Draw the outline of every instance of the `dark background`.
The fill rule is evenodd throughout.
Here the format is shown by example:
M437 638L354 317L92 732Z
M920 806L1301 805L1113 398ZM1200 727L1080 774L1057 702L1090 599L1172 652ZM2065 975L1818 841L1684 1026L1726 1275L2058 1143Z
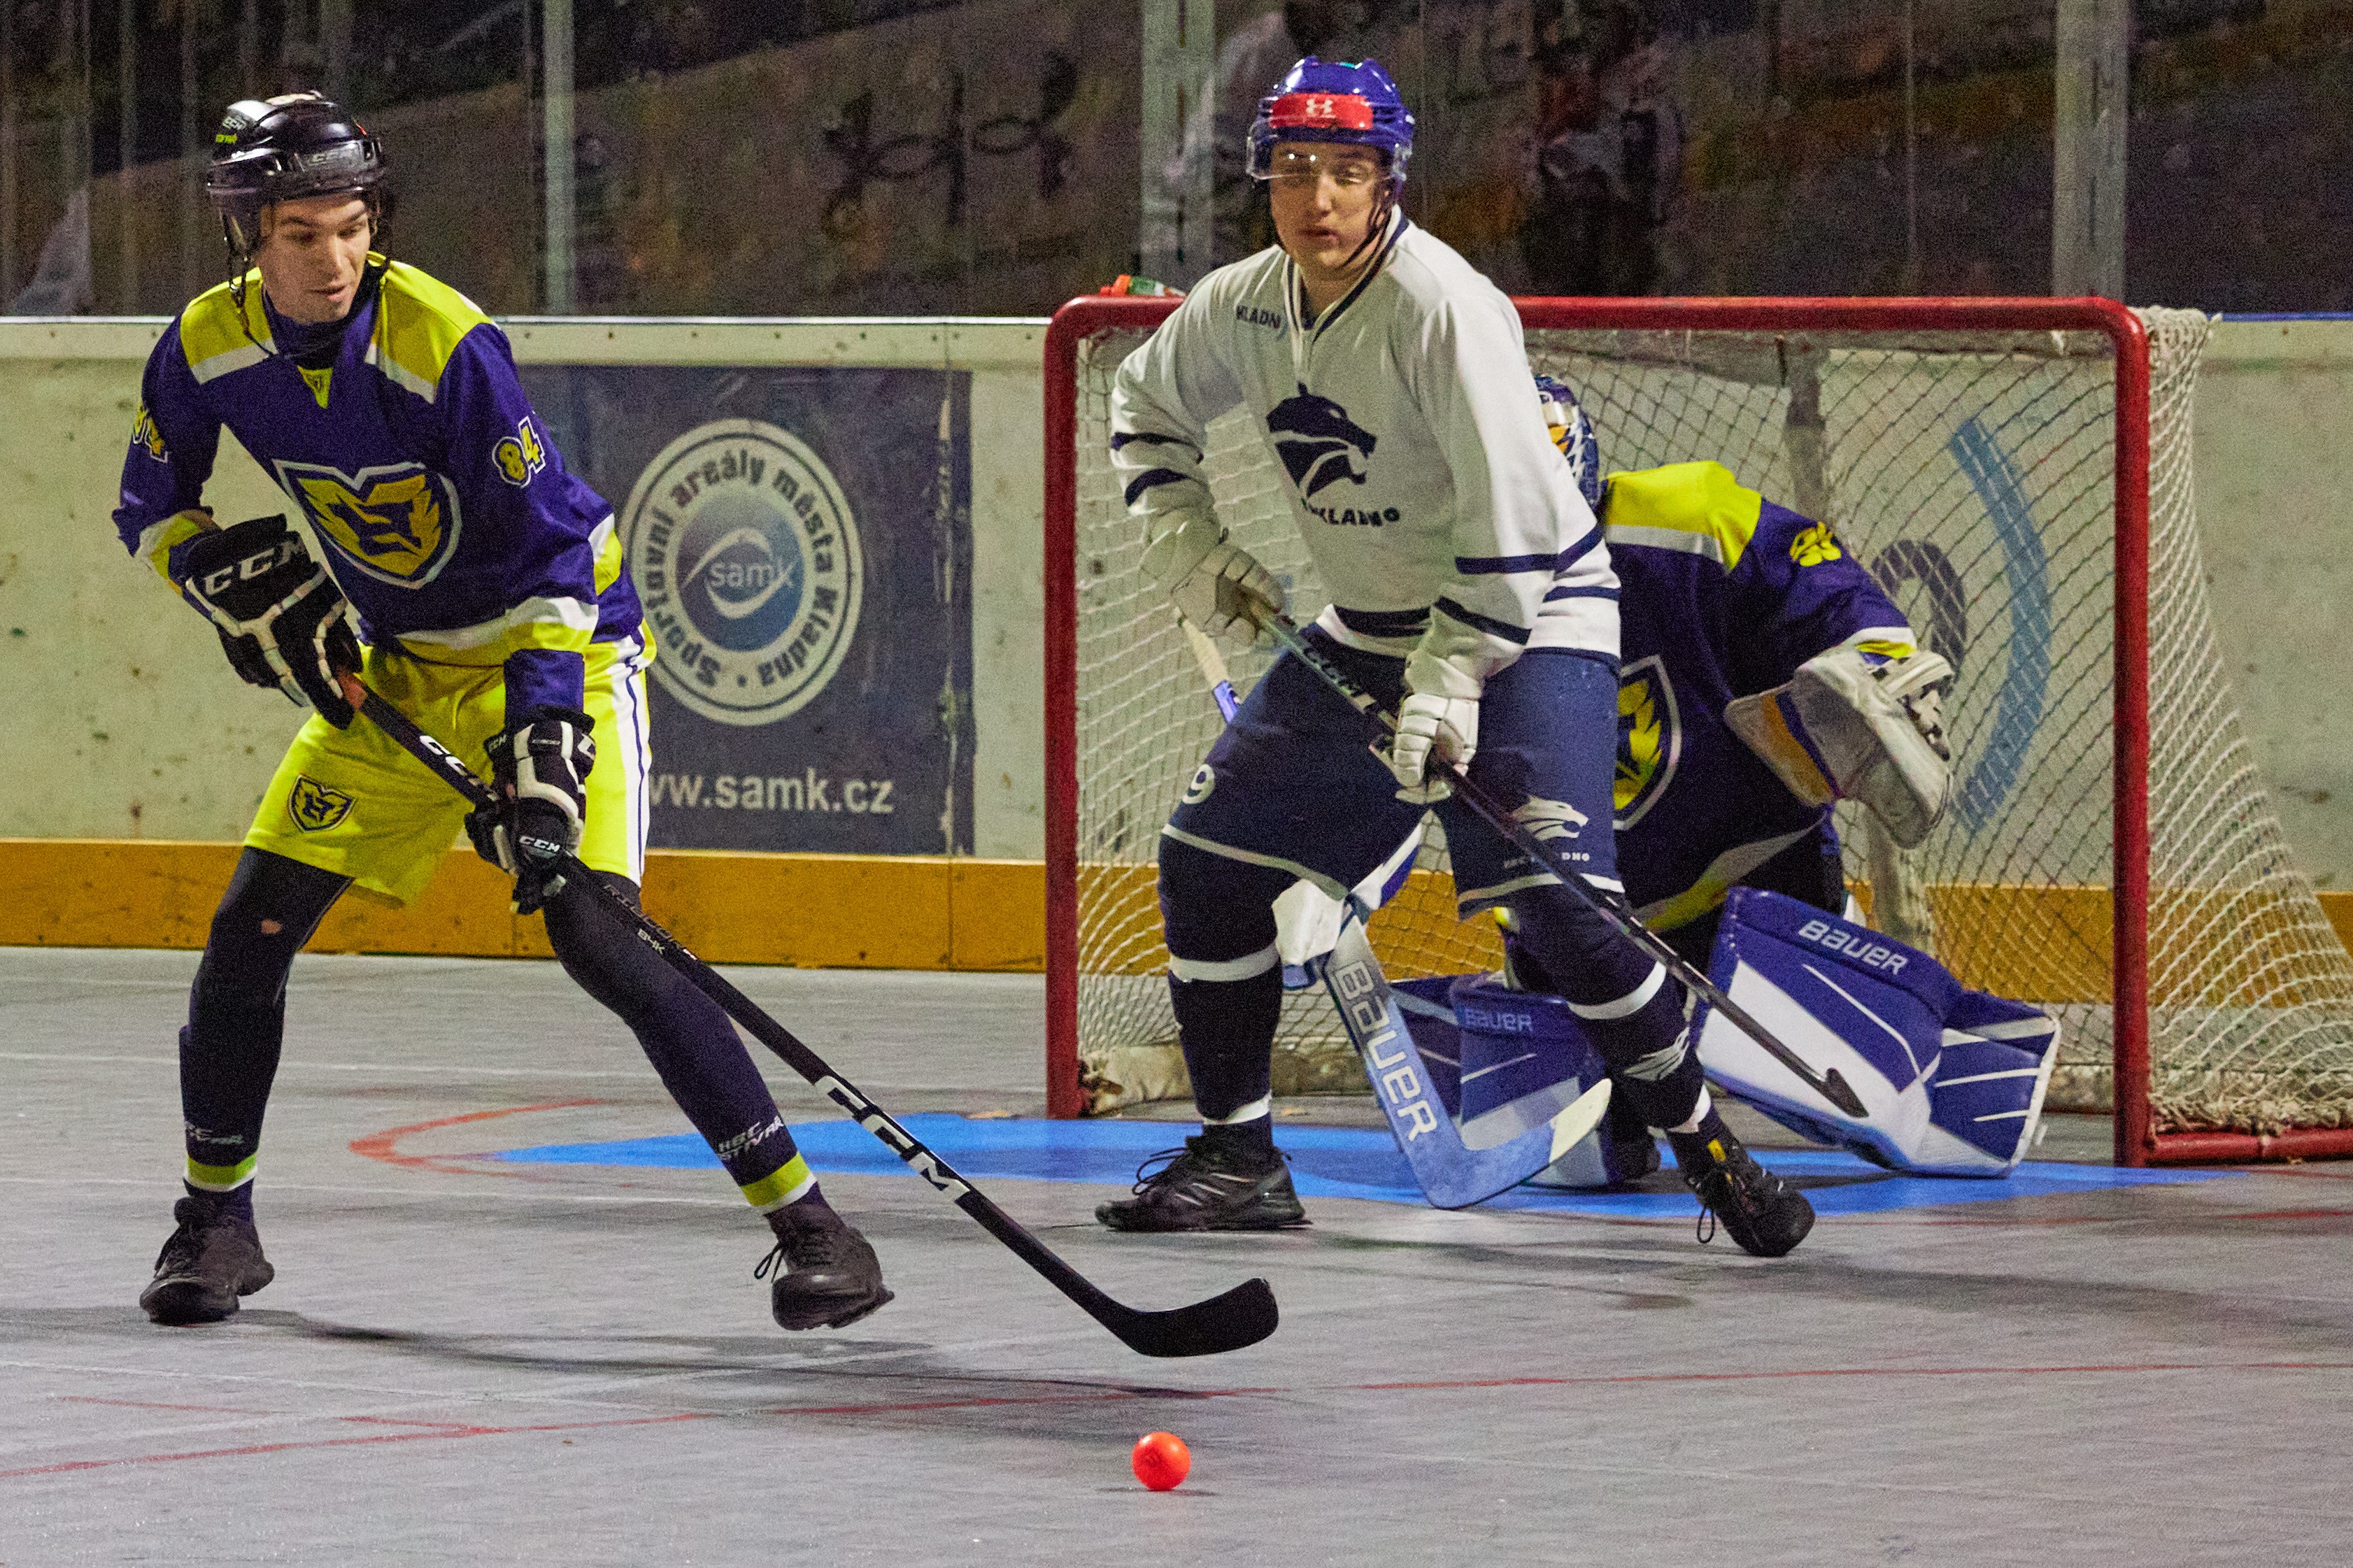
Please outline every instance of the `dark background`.
M1227 0L1218 41L1234 78L1218 134L1219 261L1265 241L1232 122L1293 51L1378 55L1398 75L1422 124L1408 202L1412 214L1514 291L1733 293L2047 292L2051 224L2052 0ZM1140 210L1135 8L1054 0L577 0L579 310L643 314L1040 313L1135 265ZM0 0L0 301L16 300L75 189L88 186L89 279L61 309L167 313L220 273L219 247L188 160L234 96L336 82L390 142L402 205L389 243L502 313L541 307L537 6L523 0L349 0L347 34L334 38L321 0ZM2130 300L2239 310L2353 310L2353 0L2141 0L2135 5L2126 262Z

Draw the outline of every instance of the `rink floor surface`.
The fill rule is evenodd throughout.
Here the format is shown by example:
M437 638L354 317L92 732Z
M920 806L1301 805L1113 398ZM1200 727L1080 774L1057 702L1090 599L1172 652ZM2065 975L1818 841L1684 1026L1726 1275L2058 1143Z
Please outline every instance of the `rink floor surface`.
M1181 1129L1150 1120L1050 1124L1041 1116L1043 984L1025 977L731 969L731 977L1081 1269L1133 1306L1171 1307L1262 1274L1281 1300L1283 1327L1265 1344L1219 1358L1156 1363L1126 1351L775 1062L769 1075L835 1202L875 1240L898 1300L849 1331L785 1335L750 1272L768 1243L623 1031L546 963L312 957L298 966L258 1189L261 1233L279 1278L227 1325L165 1331L136 1309L178 1185L175 1034L195 954L0 949L0 1568L72 1563L962 1564L2170 1563L2337 1560L2353 1476L2353 1164L2142 1173L2105 1166L2105 1124L2057 1117L2039 1159L2009 1183L1906 1182L1778 1137L1768 1160L1810 1190L1824 1218L1796 1255L1770 1263L1693 1239L1694 1205L1668 1178L1628 1195L1536 1195L1457 1215L1414 1204L1366 1101L1304 1099L1280 1108L1314 1226L1279 1235L1144 1239L1101 1231L1090 1212ZM1146 1493L1128 1474L1130 1445L1161 1428L1192 1446L1193 1476L1174 1493Z

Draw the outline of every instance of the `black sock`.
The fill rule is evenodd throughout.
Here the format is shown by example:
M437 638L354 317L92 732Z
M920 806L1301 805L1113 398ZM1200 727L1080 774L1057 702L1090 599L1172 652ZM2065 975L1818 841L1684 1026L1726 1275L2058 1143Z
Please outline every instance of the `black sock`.
M1717 1110L1712 1105L1694 1132L1684 1133L1668 1130L1666 1134L1675 1152L1679 1166L1688 1166L1695 1161L1704 1163L1713 1160L1707 1147L1713 1141L1728 1136L1729 1131Z
M219 1192L198 1188L190 1184L183 1183L188 1195L201 1202L215 1216L240 1219L248 1223L254 1222L253 1184L249 1180L227 1192Z
M1276 1158L1271 1131L1271 1117L1269 1113L1240 1123L1204 1123L1201 1135L1208 1149L1240 1163L1254 1165L1264 1165Z
M813 1183L801 1196L765 1214L765 1217L779 1235L794 1224L829 1218L838 1221L839 1217L822 1194L821 1184Z

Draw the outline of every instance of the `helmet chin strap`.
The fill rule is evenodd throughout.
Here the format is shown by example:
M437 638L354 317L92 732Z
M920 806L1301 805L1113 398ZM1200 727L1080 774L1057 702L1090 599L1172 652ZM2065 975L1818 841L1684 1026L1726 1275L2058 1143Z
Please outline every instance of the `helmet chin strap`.
M1353 273L1366 255L1386 238L1398 206L1397 202L1398 181L1390 177L1383 181L1381 193L1368 219L1365 237L1352 252L1343 268Z
M223 235L228 260L227 289L240 328L249 343L264 353L277 358L276 351L260 342L252 330L248 302L247 274L253 268L260 237L258 233L249 244L243 242L242 225L230 212L222 213ZM383 233L383 209L379 194L373 189L359 193L367 208L370 223L369 250L376 251ZM254 211L254 229L259 228L262 215L271 204L264 203ZM378 306L376 327L382 330L384 310ZM364 259L362 272L364 280L366 267Z
M1380 195L1367 220L1365 235L1337 270L1340 275L1352 278L1374 257L1377 256L1379 247L1388 236L1398 210L1396 195L1398 181L1384 181ZM1296 277L1297 261L1293 258L1293 264Z

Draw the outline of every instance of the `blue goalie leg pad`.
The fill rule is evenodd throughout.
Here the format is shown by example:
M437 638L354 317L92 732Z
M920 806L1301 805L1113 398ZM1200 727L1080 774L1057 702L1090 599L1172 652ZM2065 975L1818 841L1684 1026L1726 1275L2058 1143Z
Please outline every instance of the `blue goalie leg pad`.
M2056 1054L2057 1026L2032 1007L1968 991L1933 957L1778 893L1741 888L1728 899L1711 963L1711 978L1820 1070L1835 1068L1852 1085L1867 1110L1861 1119L1841 1112L1702 1004L1692 1025L1708 1076L1723 1089L1812 1141L1847 1149L1890 1169L1922 1174L1999 1176L2008 1172L2031 1146Z
M1412 1023L1378 968L1359 918L1352 910L1331 953L1315 963L1355 1046L1398 1146L1424 1194L1438 1208L1460 1208L1482 1202L1525 1181L1584 1138L1606 1113L1609 1091L1606 1079L1589 1089L1546 1122L1492 1148L1472 1149L1463 1140L1439 1087L1449 1076L1456 1079L1456 1102L1459 1106L1461 1063L1424 1058L1417 1045ZM1439 1021L1421 1016L1425 1026Z
M1564 1002L1546 994L1514 991L1485 974L1405 980L1395 984L1391 992L1410 1029L1424 1071L1469 1148L1492 1147L1555 1117L1607 1077L1607 1068ZM1614 1097L1601 1123L1527 1180L1528 1185L1575 1190L1609 1188L1659 1169L1658 1150L1640 1119ZM1532 1027L1513 1016L1522 1005L1540 1010L1542 1020ZM1538 1027L1557 1037L1543 1048L1530 1048L1530 1037ZM1478 999L1492 993L1493 1005L1482 1006ZM1459 1016L1457 1000L1472 998Z

